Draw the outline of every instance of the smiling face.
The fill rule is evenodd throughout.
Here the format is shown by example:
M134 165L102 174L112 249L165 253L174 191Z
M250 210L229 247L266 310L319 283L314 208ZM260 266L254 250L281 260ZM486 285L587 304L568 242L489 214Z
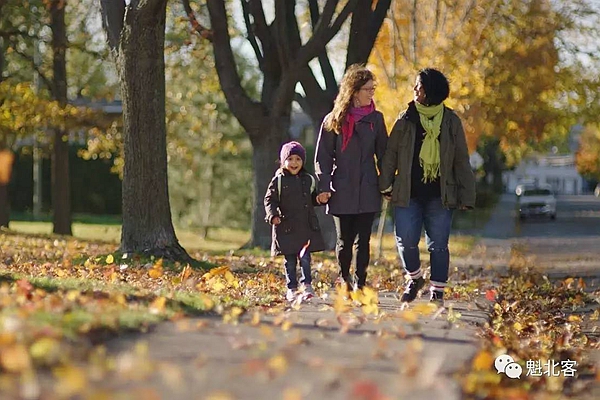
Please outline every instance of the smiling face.
M417 76L414 87L413 88L413 95L414 101L424 105L425 99L426 97L425 90L421 81L421 80L420 76Z
M286 159L284 163L283 168L287 170L293 175L297 175L302 168L303 164L302 158L296 154L292 154Z
M374 80L369 80L362 86L356 91L353 97L353 106L358 107L368 106L371 102L373 98L375 92L376 86Z

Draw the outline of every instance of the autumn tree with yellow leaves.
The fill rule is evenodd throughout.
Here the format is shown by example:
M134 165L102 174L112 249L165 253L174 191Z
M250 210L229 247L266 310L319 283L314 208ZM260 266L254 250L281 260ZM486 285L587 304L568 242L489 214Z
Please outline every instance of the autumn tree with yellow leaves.
M590 38L598 33L589 24L599 15L588 1L575 1L568 4L555 4L547 0L512 1L484 0L475 2L467 0L437 1L398 0L394 2L370 60L374 66L381 83L378 95L379 104L390 124L412 98L412 89L417 70L426 67L438 68L448 76L451 83L451 94L447 104L456 110L463 119L470 149L475 149L483 136L497 140L509 164L514 164L530 149L543 142L550 131L555 136L557 131L566 136L570 128L577 120L591 114L589 97L598 87L598 80L588 76L579 56L585 54L589 63L594 62L588 43L572 39L581 32Z
M585 177L599 181L600 181L600 128L597 123L585 126L581 135L579 149L576 154L576 164L579 172Z

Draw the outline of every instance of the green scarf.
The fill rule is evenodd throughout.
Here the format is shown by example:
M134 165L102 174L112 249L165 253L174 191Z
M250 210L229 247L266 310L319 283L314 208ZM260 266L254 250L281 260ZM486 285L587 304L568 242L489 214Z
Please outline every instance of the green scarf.
M444 107L443 103L435 106L425 106L415 102L416 107L420 117L420 121L425 131L425 135L419 156L419 160L424 172L423 179L423 183L432 182L440 176L440 143L438 139L440 133Z

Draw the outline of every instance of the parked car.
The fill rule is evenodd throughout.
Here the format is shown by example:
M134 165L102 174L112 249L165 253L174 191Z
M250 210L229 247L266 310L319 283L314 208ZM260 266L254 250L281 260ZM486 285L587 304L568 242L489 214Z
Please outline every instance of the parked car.
M594 193L594 194L596 197L600 197L600 183L598 183L595 188Z
M549 216L553 221L556 217L556 197L550 188L542 187L538 187L534 188L525 188L519 198L518 204L519 216L522 220L529 217L540 216Z
M533 180L529 179L524 179L520 181L519 181L515 188L515 193L517 197L520 197L523 193L524 190L528 188L533 188L535 187L535 183Z

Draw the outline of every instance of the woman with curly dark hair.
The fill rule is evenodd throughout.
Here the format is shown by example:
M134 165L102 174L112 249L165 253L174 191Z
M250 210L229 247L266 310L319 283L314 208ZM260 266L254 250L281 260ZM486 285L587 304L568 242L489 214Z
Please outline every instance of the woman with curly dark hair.
M376 110L373 98L376 86L375 74L362 65L355 64L349 67L341 81L339 93L335 100L333 110L324 118L317 143L315 159L315 172L319 182L319 201L323 203L327 202L327 213L333 215L337 235L336 254L341 276L349 290L361 289L365 286L370 255L370 236L375 215L381 210L381 195L378 189L378 172L385 150L388 136L382 113ZM355 280L350 273L354 244L356 244L356 263Z
M431 273L430 280L430 300L443 306L443 293L448 280L449 264L448 246L453 210L474 208L475 202L475 179L469 163L469 155L464 130L460 119L454 111L443 104L449 93L448 79L438 70L427 68L418 72L413 90L413 100L397 120L392 130L381 170L380 187L384 194L391 197L391 203L394 209L396 239L398 251L408 278L401 301L406 302L414 301L425 282L421 265L418 245L423 227L425 231L427 247L430 254Z

